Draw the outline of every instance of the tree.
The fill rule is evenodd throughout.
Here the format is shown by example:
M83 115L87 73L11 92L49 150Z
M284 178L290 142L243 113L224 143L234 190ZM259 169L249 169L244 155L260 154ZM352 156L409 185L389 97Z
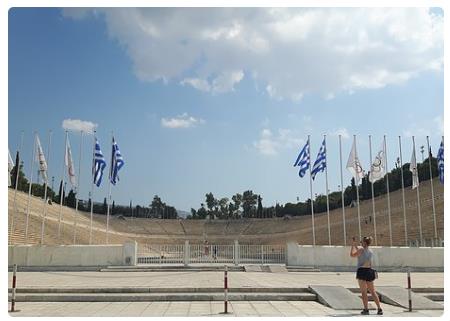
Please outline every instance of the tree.
M228 205L229 199L225 197L226 198L221 198L218 202L218 204L220 208L220 212L219 217L222 219L228 219Z
M109 214L114 215L115 211L115 201L113 200L111 209L111 213Z
M261 218L263 217L262 212L263 212L262 203L262 199L260 195L258 195L257 198L258 203L257 208L256 217Z
M107 198L105 196L102 209L102 214L107 214L107 210L108 206L107 202Z
M234 195L233 194L232 199L234 203L233 208L235 212L234 211L234 216L237 218L239 218L239 209L242 203L242 195L238 193Z
M206 199L206 204L208 209L208 213L212 219L213 218L214 218L213 210L215 206L216 208L218 203L217 201L214 197L214 195L210 192L205 195ZM216 211L217 213L217 208Z
M255 209L255 206L257 202L257 195L253 194L254 193L250 190L248 190L244 192L242 198L243 199L242 203L243 211L244 211L243 216L246 217L251 217L252 211L253 210Z
M162 212L164 207L160 197L156 195L155 195L151 204L150 205L150 213L151 213L153 217L162 218L163 214Z
M73 208L77 207L76 206L76 193L71 189L69 192L67 197L65 201L67 206Z

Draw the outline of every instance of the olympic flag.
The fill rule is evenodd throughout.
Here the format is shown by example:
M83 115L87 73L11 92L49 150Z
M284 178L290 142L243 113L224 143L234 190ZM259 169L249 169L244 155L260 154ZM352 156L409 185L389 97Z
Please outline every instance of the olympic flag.
M352 147L348 160L346 168L350 171L352 175L355 179L357 183L364 177L364 172L361 165L357 154L356 145L356 139L355 137Z

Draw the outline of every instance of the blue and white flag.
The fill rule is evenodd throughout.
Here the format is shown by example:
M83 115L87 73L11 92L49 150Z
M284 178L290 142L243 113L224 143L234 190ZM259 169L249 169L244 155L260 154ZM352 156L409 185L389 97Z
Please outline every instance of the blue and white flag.
M295 163L294 162L294 167L299 166L300 168L299 172L299 176L301 177L305 176L305 174L310 165L309 144L309 138L307 142L301 151Z
M110 180L113 185L115 185L119 179L118 173L124 164L124 162L118 146L113 137L111 162L110 175Z
M106 162L101 150L100 147L98 140L95 137L95 149L94 154L92 171L93 177L93 181L96 186L99 187L101 183L103 174L103 171L106 166Z
M444 143L442 139L440 146L437 157L438 165L439 179L442 184L444 184Z
M313 165L311 173L313 181L314 180L317 173L322 172L325 170L327 161L326 158L326 143L325 138L324 138L316 159L316 160Z

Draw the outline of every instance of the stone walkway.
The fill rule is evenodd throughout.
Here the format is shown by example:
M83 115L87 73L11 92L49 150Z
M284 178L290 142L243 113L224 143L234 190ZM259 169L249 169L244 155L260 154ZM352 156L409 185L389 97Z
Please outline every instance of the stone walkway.
M182 317L191 316L203 316L207 317L234 316L242 317L249 316L288 316L292 317L327 316L345 317L360 316L359 311L350 311L342 310L336 311L316 302L300 301L244 301L242 302L229 302L228 309L230 313L226 315L222 314L224 306L223 302L115 302L79 302L59 303L55 302L45 303L17 303L17 308L21 312L11 313L10 316L25 317L98 317L117 316L121 317L146 316ZM438 317L443 314L443 310L434 310L405 312L405 309L383 304L384 317ZM371 310L371 314L375 316L375 311Z
M18 302L16 308L21 311L10 315L15 316L126 316L281 316L359 316L359 311L333 310L315 301L238 301L229 303L229 315L223 315L223 302L25 302ZM185 287L200 288L223 287L223 272L197 272L187 271L184 272L19 272L17 276L17 287L107 287L140 287L163 288L180 288ZM272 288L294 287L305 288L312 284L321 285L339 285L349 288L357 288L355 273L306 272L272 273L256 272L228 272L229 288L263 287ZM444 273L411 273L413 288L425 287L444 288ZM442 315L443 310L434 310L407 312L402 308L383 304L384 316L393 317L417 316L426 317ZM406 283L406 273L380 273L376 285L393 285L405 287ZM12 279L12 273L9 273L9 287ZM375 315L375 310L370 312Z

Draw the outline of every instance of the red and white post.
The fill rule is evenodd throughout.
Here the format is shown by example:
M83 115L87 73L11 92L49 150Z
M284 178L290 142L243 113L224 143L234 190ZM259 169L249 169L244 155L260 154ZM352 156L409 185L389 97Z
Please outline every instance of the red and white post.
M17 264L14 264L13 267L13 271L12 288L11 306L11 310L8 312L17 312L17 310L15 310L16 291L16 278L17 268Z
M411 290L411 282L410 273L410 269L408 269L407 273L407 277L408 295L408 311L411 312L412 312L412 307Z
M228 312L228 279L227 275L228 273L228 269L227 265L225 265L224 278L224 313L227 314Z

